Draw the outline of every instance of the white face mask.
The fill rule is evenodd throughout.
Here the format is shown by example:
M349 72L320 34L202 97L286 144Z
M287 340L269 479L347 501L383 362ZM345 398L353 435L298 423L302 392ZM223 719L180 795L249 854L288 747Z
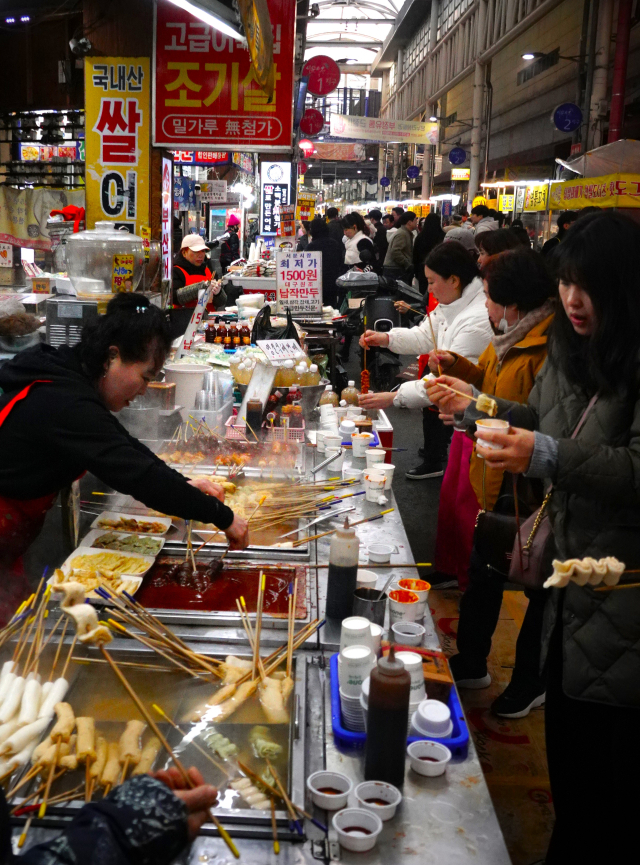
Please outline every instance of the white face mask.
M503 308L503 316L498 324L497 329L502 333L506 333L515 327L516 327L520 320L519 310L518 313L517 319L515 323L509 326L506 316L506 305Z

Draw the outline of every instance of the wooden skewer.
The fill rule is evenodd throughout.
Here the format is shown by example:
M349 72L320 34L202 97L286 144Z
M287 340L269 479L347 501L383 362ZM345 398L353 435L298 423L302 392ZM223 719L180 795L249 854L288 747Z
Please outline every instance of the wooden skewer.
M87 755L85 763L85 802L88 803L91 798L91 783L92 779L90 774L91 770L91 761Z
M21 849L24 845L27 839L27 836L34 818L35 818L35 814L32 814L28 819L20 836L18 842L17 846Z
M271 820L273 839L273 846L274 852L277 856L280 851L280 847L278 837L276 817L275 810L275 803L273 798L271 796L270 801Z
M255 655L255 647L253 631L246 607L244 596L240 599L236 599L236 603L246 635L248 639L251 650ZM262 681L266 678L262 661L258 652L258 664L260 676Z
M596 587L594 591L598 592L613 591L624 589L636 588L640 587L640 582L634 582L632 583L620 583L614 586L602 586L597 588Z
M192 746L197 750L210 762L218 769L224 773L228 777L232 777L232 774L223 765L219 763L203 748L194 740L190 740L188 744ZM178 724L173 721L157 704L152 704L152 708L161 715L161 717L182 735L184 735Z
M47 808L47 802L53 780L54 773L58 763L60 746L62 741L61 737L57 737L54 759L50 768L42 802L39 809L38 814L39 819L41 819L45 816Z
M105 647L101 645L100 650L125 689L136 705L138 709L162 744L181 775L185 786L192 789L196 786L173 751L153 718L133 689ZM231 838L211 809L209 813L210 817L216 826L220 835L236 858L240 858L240 854Z
M140 642L147 647L152 649L185 672L189 675L193 677L210 681L210 679L203 674L191 669L181 662L159 648L153 644L141 635L127 630L120 623L108 618L107 624L115 630L123 634ZM114 611L114 615L118 615L118 611Z
M290 601L290 613L288 635L288 655L287 660L286 675L291 678L293 651L293 642L295 623L295 615L297 603L298 581L297 576L294 580L293 596L289 595Z
M260 648L260 641L262 621L262 615L264 594L266 578L262 569L259 573L259 590L257 607L254 651L253 664L253 672L252 679L256 678Z
M338 527L331 530L297 541L293 542L292 546L295 547L334 533L340 528ZM358 521L350 524L350 528L378 519L387 514L394 511L394 508L390 508L380 512L376 515Z
M275 781L277 787L285 804L293 822L297 825L298 831L301 833L297 815L294 809L293 804L287 794L277 772L268 758L264 758Z
M432 563L398 564L388 564L366 563L371 567L377 569L404 568L432 567ZM328 568L330 564L310 564L305 566L309 569L319 569Z
M483 397L486 398L486 394L481 394L477 398L465 393L458 390L448 385L442 383L438 383L438 386L450 391L454 393L459 396L463 397L473 403L478 403Z
M67 670L77 642L77 633L75 633L68 653L66 661L61 674L61 678L66 678Z
M155 672L172 673L176 673L179 671L172 667L133 662L119 661L120 666L126 666L133 669L146 670L150 670ZM88 658L81 658L73 656L72 661L78 664L104 664L108 663L103 659L86 657Z
M119 784L121 784L125 781L129 767L130 761L130 757L126 755L123 765L120 777Z
M53 675L58 662L65 636L69 623L69 619L67 618L63 627L62 633L60 638L54 659L50 672L48 679L49 682L53 681Z

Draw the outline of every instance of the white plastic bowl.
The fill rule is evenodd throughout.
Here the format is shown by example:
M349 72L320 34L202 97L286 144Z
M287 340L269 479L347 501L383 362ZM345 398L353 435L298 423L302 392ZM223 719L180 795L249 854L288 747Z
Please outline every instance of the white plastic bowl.
M433 777L444 774L447 763L452 759L452 753L447 747L439 743L430 741L419 741L413 743L408 746L407 751L411 767L417 774ZM419 758L426 757L432 758L429 761Z
M392 819L395 815L398 806L402 800L402 794L395 786L381 781L366 781L358 785L355 789L355 794L359 807L370 811L375 814L384 822ZM387 803L383 805L368 802L365 800L373 798L383 800Z
M332 817L332 824L338 835L339 843L344 849L356 852L364 852L370 850L376 845L377 839L383 827L381 819L375 814L362 808L345 808ZM362 834L343 831L346 829L356 827L366 830Z
M344 808L347 804L349 796L353 789L353 783L348 777L340 773L325 771L318 771L310 775L307 780L307 787L311 794L312 800L315 805L326 810L336 811ZM319 792L319 788L328 788L340 790L341 794L328 794Z
M399 645L410 646L421 646L426 632L424 627L417 622L400 621L393 624L391 629L394 635L396 641Z

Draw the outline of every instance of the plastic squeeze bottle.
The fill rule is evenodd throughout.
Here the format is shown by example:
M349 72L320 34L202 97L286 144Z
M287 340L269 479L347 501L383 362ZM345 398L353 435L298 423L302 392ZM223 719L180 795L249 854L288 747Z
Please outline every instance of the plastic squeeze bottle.
M377 665L371 670L368 709L364 776L365 780L378 780L402 788L405 775L405 763L411 678L401 661L396 659L393 644L387 656L380 658Z
M344 526L338 530L333 536L330 547L326 609L326 616L341 622L345 618L351 616L353 605L353 594L356 589L359 551L359 540L354 529L350 527L348 518L345 518Z
M358 392L355 386L355 381L350 380L347 387L342 390L341 396L341 400L345 400L348 405L358 405Z

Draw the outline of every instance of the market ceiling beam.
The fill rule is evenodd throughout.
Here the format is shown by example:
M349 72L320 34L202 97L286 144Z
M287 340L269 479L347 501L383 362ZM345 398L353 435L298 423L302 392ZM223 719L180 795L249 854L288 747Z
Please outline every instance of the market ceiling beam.
M357 23L362 23L385 24L394 25L396 18L358 18L354 17L348 18L338 18L308 17L308 23L330 23L334 24Z
M313 47L333 47L342 45L346 45L361 48L379 49L382 44L380 41L371 41L361 42L354 40L340 39L316 41L307 39L306 45L307 49ZM341 34L344 35L353 35L351 34Z

